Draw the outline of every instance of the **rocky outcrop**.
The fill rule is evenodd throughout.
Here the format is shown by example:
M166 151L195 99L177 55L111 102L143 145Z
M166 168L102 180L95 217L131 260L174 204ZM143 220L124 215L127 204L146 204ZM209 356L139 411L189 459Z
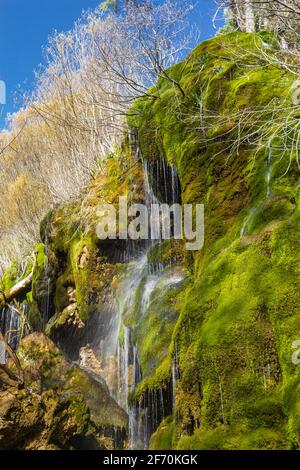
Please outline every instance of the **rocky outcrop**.
M10 389L0 392L0 450L21 450L25 449L36 450L53 450L79 448L80 444L80 440L84 438L88 432L89 424L89 410L83 398L74 396L72 397L62 397L54 391L48 391L39 395L28 390L17 391L14 389Z
M82 448L101 449L125 448L127 439L127 415L110 396L105 384L77 366L67 363L58 349L51 340L41 333L36 333L26 337L21 343L18 352L25 378L25 386L21 390L11 387L5 387L0 393L0 449L78 449Z

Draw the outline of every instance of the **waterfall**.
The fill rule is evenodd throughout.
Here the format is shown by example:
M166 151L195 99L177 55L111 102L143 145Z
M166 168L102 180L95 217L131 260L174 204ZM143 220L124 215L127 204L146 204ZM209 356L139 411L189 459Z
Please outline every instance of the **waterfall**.
M173 359L172 370L172 384L173 404L173 410L177 409L176 408L176 386L177 382L180 378L180 374L178 358L178 353L177 344L175 344L174 361Z
M51 281L49 271L49 249L48 234L46 234L45 243L45 250L46 262L44 271L44 275L46 282L46 295L43 300L42 305L41 311L42 315L42 321L43 327L46 325L49 319L50 299L50 287Z
M141 281L147 273L147 254L144 255L128 264L126 268L117 291L118 314L119 320L119 338L122 337L119 341L118 350L118 360L119 370L118 375L119 379L118 392L118 401L122 407L128 411L128 396L130 389L134 387L140 380L140 374L137 349L131 345L130 328L124 325L123 320L129 316L134 306L134 301L135 293L139 287ZM132 369L131 378L129 377L130 373L130 366Z
M245 220L242 227L240 234L240 237L247 235L247 230L251 223L254 219L259 209L259 207L254 207L249 211L249 215L248 216Z
M90 330L89 334L92 340L91 346L98 361L97 371L101 377L105 380L111 395L116 400L118 400L118 388L119 376L124 373L120 369L118 362L120 356L118 343L119 341L120 319L117 305L114 299L109 297L106 301L105 307L97 316L97 323L90 325ZM125 401L121 405L126 411ZM124 363L123 370L127 367Z
M122 265L122 271L113 292L107 295L101 310L88 320L87 328L89 339L85 338L85 347L81 351L81 366L87 368L93 367L95 371L106 383L111 395L127 413L129 418L129 441L131 449L148 449L150 437L164 418L173 412L173 389L171 376L167 386L158 390L148 391L136 402L132 404L131 397L138 385L144 378L137 341L135 337L135 329L131 321L133 317L142 320L155 301L155 293L163 294L184 279L183 273L178 269L167 268L159 261L154 263L148 261L149 254L158 244L162 243L160 213L152 214L151 205L181 203L180 183L175 166L167 164L164 158L154 162L143 161L144 179L144 200L152 219L150 225L154 224L155 229L150 230L148 240L119 240L111 254L111 245L102 247L102 255L106 255L105 248L111 260ZM135 132L129 135L129 143L137 161L142 159Z
M147 390L136 405L133 406L131 413L132 418L130 419L130 423L132 423L130 431L131 431L130 446L132 450L147 450L151 436L155 432L162 421L173 412L173 395L171 381L166 388L160 388L153 390Z
M147 400L141 400L138 406L128 406L128 399L129 393L133 391L143 378L142 369L140 364L137 346L133 344L130 332L130 328L123 326L122 345L118 346L119 382L118 391L119 389L118 402L129 413L130 437L130 445L132 449L142 449L147 448L150 437L165 416L165 408L169 410L169 415L173 408L173 397L172 380L167 391L154 392L148 396ZM134 304L135 296L142 283L142 293L139 300L138 309L139 319L143 318L152 302L154 302L153 295L158 286L160 291L166 291L183 280L183 275L175 272L171 275L163 270L153 275L147 263L147 259L145 256L128 266L118 289L117 294L119 300L120 318L125 321L130 316L132 309L137 307ZM178 378L178 372L176 367L176 378ZM164 405L167 400L168 405Z
M51 276L51 266L49 262L49 243L48 239L49 235L50 227L48 222L46 227L44 241L44 248L45 262L43 268L43 270L36 281L36 287L35 292L37 295L35 299L37 303L40 314L40 320L38 329L43 331L49 320L55 313L54 297L53 286Z
M268 199L271 195L271 184L272 170L273 156L272 139L269 140L267 147L268 152L267 157L267 163L265 175L266 183L266 196ZM241 238L247 234L248 229L250 225L255 218L262 206L262 202L256 207L251 208L244 222L240 232L240 236Z
M26 320L28 312L28 305L22 304L24 303L19 304L22 314L22 316L18 313L15 305L12 303L7 306L2 308L0 314L0 329L7 342L14 351L16 351L19 345L20 340L29 333L29 329Z
M176 167L167 163L164 157L162 157L157 161L144 161L144 174L145 182L146 204L155 204L166 203L170 204L177 203L181 203L181 194L180 183L177 172Z
M124 327L124 361L125 381L125 408L128 413L128 402L129 382L129 369L130 359L129 355L130 341L130 329L126 327Z
M271 183L272 165L272 157L273 159L272 150L272 142L269 142L268 145L268 155L267 164L266 175L267 191L266 196L269 197L271 196Z

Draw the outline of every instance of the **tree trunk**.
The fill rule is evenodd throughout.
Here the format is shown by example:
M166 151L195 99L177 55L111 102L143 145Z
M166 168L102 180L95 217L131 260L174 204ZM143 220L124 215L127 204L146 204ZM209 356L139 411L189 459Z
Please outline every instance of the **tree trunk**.
M32 253L34 254L32 255L34 260L32 270L30 274L25 278L20 281L16 284L10 289L5 292L4 291L0 291L0 307L2 307L14 299L26 293L30 288L32 283L33 273L35 269L36 263L36 253Z
M27 277L19 282L14 286L12 288L5 292L1 292L0 302L0 306L3 305L20 296L27 292L30 287L32 282L33 272L31 272Z

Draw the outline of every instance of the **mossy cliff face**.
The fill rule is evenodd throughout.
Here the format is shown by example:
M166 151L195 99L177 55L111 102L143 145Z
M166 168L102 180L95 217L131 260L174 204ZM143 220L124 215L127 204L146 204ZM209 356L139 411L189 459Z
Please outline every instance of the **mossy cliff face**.
M176 165L181 183L183 203L203 203L205 207L205 245L202 251L193 253L190 267L191 277L182 294L180 313L170 346L171 356L178 361L179 378L176 383L176 410L172 419L164 422L151 441L152 448L207 449L254 449L299 448L300 433L298 388L300 369L291 360L293 341L299 339L300 329L299 298L299 171L294 153L279 150L283 139L282 128L271 120L270 109L275 104L282 112L291 105L290 89L295 79L287 71L258 59L258 46L268 52L277 45L269 35L230 34L205 42L194 51L186 65L179 64L169 71L171 77L179 81L186 95L182 97L176 87L162 79L155 89L158 99L151 103L142 100L135 105L143 118L131 120L137 126L142 155L154 161L163 155L168 162ZM256 123L254 116L241 127L236 126L241 113L265 107ZM269 131L263 135L260 144L245 137L259 128L269 127ZM271 141L272 159L267 148Z
M108 335L107 326L117 302L122 306L122 324L119 330L119 347L125 350L127 329L139 368L139 382L130 395L129 402L135 408L164 403L153 425L150 447L154 449L298 449L300 442L300 421L299 398L300 368L291 361L293 341L300 339L300 315L298 310L300 291L299 256L299 171L295 151L285 149L297 132L297 110L292 109L291 87L296 78L289 71L263 59L277 48L276 39L266 32L259 35L234 33L207 41L196 48L185 63L178 64L167 72L171 80L161 79L151 92L158 99L136 101L129 124L137 133L141 154L148 163L175 167L179 177L180 200L184 203L205 205L205 244L201 251L187 252L183 242L167 241L148 250L147 259L137 266L130 258L130 248L121 240L100 241L96 236L97 206L102 203L117 204L119 196L129 196L130 202L142 202L144 198L144 177L141 164L133 159L130 142L126 140L122 149L108 159L106 166L78 202L52 210L41 224L42 243L36 247L37 259L31 292L26 296L31 307L29 317L33 329L43 330L70 359L77 361L82 347L95 349ZM96 385L93 377L76 367L66 366L59 350L52 346L45 365L39 354L32 353L40 342L48 347L49 343L42 336L24 339L19 352L25 367L28 382L38 397L21 392L29 402L55 399L58 407L60 393L78 397L80 413L66 412L72 423L62 447L91 445L91 434L96 436L97 445L109 446L104 430L114 425L119 430L118 439L122 442L126 417L110 397L104 383ZM150 175L150 183L156 196L163 199L164 182L160 172ZM19 447L58 445L46 432L47 439L37 437L34 444L27 436ZM17 275L16 269L11 269L2 281L3 286L13 285ZM109 376L115 376L116 361L115 357L105 378L109 386ZM41 429L35 430L36 417L23 428L34 429L34 435L40 436ZM136 383L129 369L128 385ZM42 415L47 431L53 426ZM129 297L130 310L126 306L124 295ZM125 280L135 279L134 292L131 284ZM46 401L42 413L48 414Z

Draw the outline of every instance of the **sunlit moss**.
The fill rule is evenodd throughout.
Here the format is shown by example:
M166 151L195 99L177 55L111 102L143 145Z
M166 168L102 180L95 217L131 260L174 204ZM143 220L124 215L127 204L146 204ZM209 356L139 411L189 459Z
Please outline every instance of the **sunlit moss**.
M297 240L299 227L299 172L294 154L289 168L291 154L278 150L282 143L282 129L275 124L272 131L272 103L282 108L282 120L287 116L291 100L289 89L295 78L275 64L266 65L257 55L257 46L265 48L266 52L278 49L276 37L268 33L257 35L233 33L205 42L193 51L184 67L178 66L170 70L180 82L187 96L181 97L175 87L161 79L156 88L158 99L154 101L141 100L135 103L140 115L130 119L137 128L143 156L147 159L159 159L163 154L167 161L176 165L181 183L183 202L205 203L205 250L193 254L193 275L181 295L180 315L175 327L170 352L178 354L181 376L177 386L176 435L185 435L178 442L168 443L182 449L233 449L298 447L299 438L298 402L297 397L299 373L291 361L291 347L299 329L298 303L299 253ZM234 113L264 106L259 125L269 126L268 135L272 135L272 157L270 162L266 141L251 147L246 142L232 152L232 142L238 137ZM138 396L148 387L161 386L155 369L138 388ZM204 115L212 115L207 135L211 141L205 143L201 129L201 108ZM258 125L253 121L242 129L243 136ZM144 340L144 346L153 341L152 329L148 327L149 337ZM268 164L270 173L270 195L267 186ZM219 117L227 115L228 119L220 123ZM196 132L192 125L200 127Z

